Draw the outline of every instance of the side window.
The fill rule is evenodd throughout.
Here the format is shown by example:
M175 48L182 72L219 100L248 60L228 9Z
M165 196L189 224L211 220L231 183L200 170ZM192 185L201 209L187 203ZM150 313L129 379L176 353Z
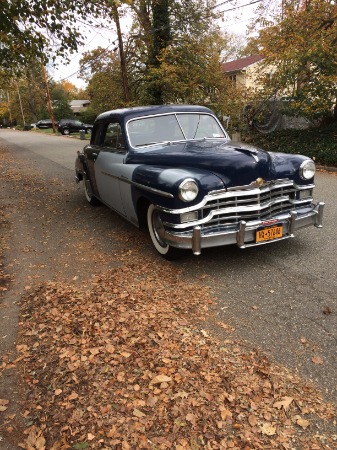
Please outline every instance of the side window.
M103 146L106 147L110 148L118 152L123 152L125 149L125 144L123 135L121 127L119 123L110 123L107 127L104 139Z
M91 144L94 145L99 146L101 145L105 129L105 125L104 123L100 123L94 127L93 132L91 139Z

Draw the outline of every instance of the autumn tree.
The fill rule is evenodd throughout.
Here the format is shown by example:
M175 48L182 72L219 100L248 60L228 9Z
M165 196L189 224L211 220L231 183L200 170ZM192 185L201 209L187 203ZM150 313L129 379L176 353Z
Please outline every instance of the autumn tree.
M63 83L65 82L55 83L52 79L49 83L52 104L53 106L53 111L55 120L59 120L63 118L70 118L75 115L70 107L70 101L73 97L72 93L76 90L75 86L70 83Z
M44 80L40 65L35 64L31 61L21 73L20 77L9 79L7 79L7 82L3 87L8 100L8 109L7 116L9 116L9 110L14 122L14 120L18 123L28 123L35 122L39 119L49 117L46 98L46 92Z
M328 114L336 103L337 93L337 6L336 1L326 0L284 0L282 9L277 10L269 22L260 18L260 24L264 27L260 30L257 42L261 52L265 57L265 65L273 69L271 78L265 81L265 92L269 95L286 96L289 100L288 104L294 113L315 117ZM335 106L335 117L337 111Z
M3 122L7 123L14 120L19 125L32 123L41 119L45 119L50 117L47 103L46 88L44 77L40 65L31 63L25 70L21 72L21 76L15 79L7 80L7 83L2 85L2 113L0 116ZM72 117L73 113L68 102L73 98L73 93L77 91L76 87L70 83L66 83L62 82L58 83L48 76L48 82L55 121L65 117Z

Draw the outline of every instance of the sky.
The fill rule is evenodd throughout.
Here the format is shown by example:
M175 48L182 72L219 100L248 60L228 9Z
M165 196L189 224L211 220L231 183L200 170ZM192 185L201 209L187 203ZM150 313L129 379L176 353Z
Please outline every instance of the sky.
M117 45L117 38L115 28L112 24L110 29L103 29L90 27L86 27L83 31L85 38L85 44L79 48L79 52L70 56L70 60L68 64L59 63L56 68L48 67L48 70L55 81L61 81L66 80L72 83L79 88L85 88L85 82L78 77L79 63L83 53L94 49L98 47L115 49ZM247 27L252 17L259 1L253 0L218 0L217 4L220 6L216 10L223 12L223 19L219 23L220 28L225 31L240 35L245 37ZM121 25L122 33L127 31L130 23L127 18L121 18Z

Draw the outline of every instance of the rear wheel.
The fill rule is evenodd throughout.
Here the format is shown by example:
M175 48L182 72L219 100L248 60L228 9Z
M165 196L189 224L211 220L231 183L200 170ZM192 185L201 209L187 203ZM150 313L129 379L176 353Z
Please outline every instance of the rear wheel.
M90 205L95 206L96 206L100 205L100 201L93 195L92 190L91 183L89 179L84 175L83 178L84 191L86 199Z
M164 232L164 228L158 211L153 204L150 204L147 211L147 223L150 236L153 244L155 248L159 253L163 257L168 260L173 260L178 258L182 255L180 250L165 243L163 239Z

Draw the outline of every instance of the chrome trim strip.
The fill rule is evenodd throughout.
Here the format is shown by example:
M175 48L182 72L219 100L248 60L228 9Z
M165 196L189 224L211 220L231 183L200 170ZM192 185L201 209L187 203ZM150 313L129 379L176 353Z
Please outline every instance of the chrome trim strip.
M126 178L122 176L120 177L101 171L102 174L115 179L119 181L121 181L136 187L163 197L168 198L174 198L173 194L163 191L147 186L137 183Z
M263 186L262 184L261 188L265 187L270 187L270 186L274 187L276 185L280 185L285 186L290 185L288 186L293 186L294 184L291 180L287 179L275 179L277 180L268 181L264 181ZM261 187L256 183L258 182L254 181L247 185L245 185L232 187L227 189L228 192L246 190L250 190ZM217 191L213 191L209 193L212 194Z
M209 193L204 197L202 201L195 205L186 208L176 209L169 209L164 207L156 206L159 210L165 213L174 214L178 214L192 211L202 209L209 201L213 201L219 199L224 199L229 198L234 196L233 191L221 190L217 191L213 191ZM252 189L248 192L250 196L257 195L267 193L275 189L276 190L280 188L285 187L285 185L285 184L280 183L272 186L272 188L266 187ZM248 195L246 191L239 191L235 192L237 197L242 197ZM292 182L286 185L286 186L293 187L296 189L296 185Z
M134 182L130 182L130 184L134 186L149 192L162 196L166 198L174 198L174 195L170 193L163 191L147 186Z
M262 187L266 187L271 186L274 188L280 186L284 186L284 187L288 186L292 186L296 189L299 190L312 189L316 186L314 184L308 185L298 185L296 184L292 181L288 179L279 179L275 180L266 182L263 183ZM209 192L209 195L212 195L223 192L228 192L244 190L251 190L259 187L256 182L256 181L253 182L247 185L237 186L226 189L224 189L220 191L213 191Z
M249 190L249 195L255 195L262 194L285 187L293 187L295 190L312 189L316 186L313 184L304 186L300 186L291 181L287 179L288 180L276 180L275 184L272 184L271 187L265 186L265 187L244 189L240 190L240 187L231 188L227 190L223 189L216 191L211 191L204 197L202 201L197 204L193 206L188 207L179 209L169 209L164 207L156 206L159 210L165 213L172 214L178 214L202 209L208 201L213 201L219 199L225 199L229 197L233 197L235 191L237 197L244 196L248 195L247 190Z
M258 205L257 204L246 206L241 206L231 207L219 209L215 209L211 210L209 214L205 217L197 221L191 222L185 222L181 224L174 224L166 222L163 222L164 225L172 228L179 229L185 228L206 223L213 219L213 217L219 216L225 214L237 213L238 212L242 214L253 212L257 213L264 210L269 208L274 205L285 201L289 201L289 196L283 196L271 201Z
M313 197L306 197L305 199L295 200L289 199L289 203L295 205L300 205L304 203L308 203L309 201L311 202L313 201Z

